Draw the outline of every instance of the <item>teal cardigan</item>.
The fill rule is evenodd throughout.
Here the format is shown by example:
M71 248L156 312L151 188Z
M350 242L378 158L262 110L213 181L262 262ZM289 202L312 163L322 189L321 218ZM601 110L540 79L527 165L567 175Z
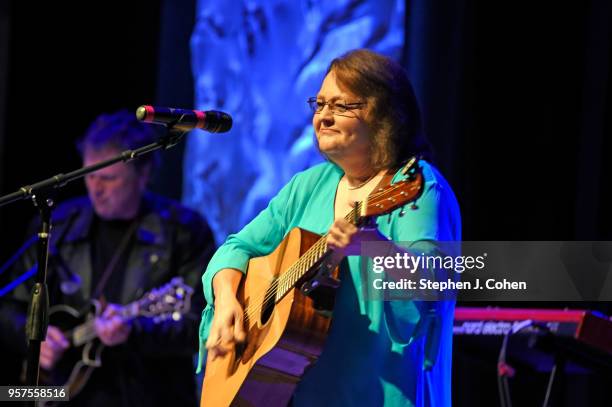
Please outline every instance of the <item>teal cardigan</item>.
M361 292L360 256L350 256L341 265L342 283L337 295L332 324L323 353L315 365L305 374L294 395L294 405L359 406L379 406L450 405L450 379L453 302L395 301L365 300ZM204 344L208 335L214 312L213 276L223 268L234 268L244 271L250 258L266 255L273 251L291 229L297 227L321 234L326 233L333 221L336 190L343 173L334 163L325 162L295 175L270 202L265 209L238 233L229 236L212 258L202 278L205 296L208 304L203 313L200 328L200 360L198 372L205 357ZM459 241L461 232L460 215L456 199L449 185L432 165L420 160L425 182L424 194L417 201L418 209L405 208L405 213L400 217L401 208L376 219L380 232L395 242L444 241ZM398 171L392 182L403 179Z

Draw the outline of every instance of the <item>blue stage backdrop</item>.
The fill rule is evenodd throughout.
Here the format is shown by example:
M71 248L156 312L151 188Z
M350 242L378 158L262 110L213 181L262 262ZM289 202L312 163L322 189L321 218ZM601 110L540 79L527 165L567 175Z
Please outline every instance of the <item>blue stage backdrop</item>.
M204 213L213 229L217 243L223 242L228 234L237 231L259 213L292 175L322 160L314 144L314 134L306 98L316 95L330 60L353 48L366 47L399 59L401 55L404 38L405 0L329 1L292 1L282 0L266 1L200 0L197 5L196 25L191 39L192 61L195 89L195 104L199 110L218 109L230 113L234 120L233 129L227 134L188 138L184 163L183 201Z

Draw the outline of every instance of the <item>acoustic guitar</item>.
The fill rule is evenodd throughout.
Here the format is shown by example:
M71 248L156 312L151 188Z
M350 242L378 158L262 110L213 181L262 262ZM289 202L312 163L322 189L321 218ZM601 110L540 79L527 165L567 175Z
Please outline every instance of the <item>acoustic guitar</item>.
M94 326L95 317L102 312L100 302L92 300L92 304L84 313L66 305L59 305L51 307L49 311L50 324L59 327L71 345L62 356L52 371L41 370L41 383L47 385L66 386L71 400L83 389L94 370L102 365L101 357L104 346L98 339ZM170 319L177 321L190 310L190 305L193 288L185 284L182 278L174 277L168 284L148 292L139 299L122 307L121 314L123 318L128 320L141 316L150 318L156 323ZM57 405L58 402L49 401L38 404L47 407Z
M237 345L223 356L207 360L201 398L201 407L250 406L286 406L304 372L321 354L330 324L335 292L339 285L337 264L332 261L331 251L327 248L326 237L298 228L293 228L273 252L268 255L250 259L247 274L242 280L237 293L237 298L244 310L245 341ZM417 159L413 158L402 171L407 179L373 191L365 202L358 202L345 219L359 226L369 220L415 200L423 193L423 179Z

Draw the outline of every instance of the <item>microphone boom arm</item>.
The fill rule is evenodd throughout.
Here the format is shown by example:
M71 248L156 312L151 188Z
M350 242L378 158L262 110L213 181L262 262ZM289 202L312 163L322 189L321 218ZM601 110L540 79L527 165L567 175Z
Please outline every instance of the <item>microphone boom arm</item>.
M81 178L90 173L106 167L121 161L125 162L129 162L143 155L159 149L168 149L177 144L186 132L174 130L171 125L168 125L166 134L160 137L158 141L134 150L126 150L113 158L85 167L79 169L66 174L61 173L39 182L21 187L15 192L0 197L0 207L12 202L22 199L33 199L38 195L47 195L56 190L64 186L69 182Z

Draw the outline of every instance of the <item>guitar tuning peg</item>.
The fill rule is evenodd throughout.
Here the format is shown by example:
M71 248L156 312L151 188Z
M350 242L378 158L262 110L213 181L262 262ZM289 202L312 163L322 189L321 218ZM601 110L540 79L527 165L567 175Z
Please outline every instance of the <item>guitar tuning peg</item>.
M402 175L407 175L417 161L417 157L415 156L410 159L403 168L402 171Z

